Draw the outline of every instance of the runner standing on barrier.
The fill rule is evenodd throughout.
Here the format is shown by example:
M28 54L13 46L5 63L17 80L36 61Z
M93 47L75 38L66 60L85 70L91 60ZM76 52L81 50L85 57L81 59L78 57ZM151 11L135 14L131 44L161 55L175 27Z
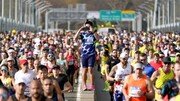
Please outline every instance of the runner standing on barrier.
M95 41L99 39L96 38L98 38L97 34L93 32L93 24L92 22L87 20L85 24L85 26L83 26L79 29L75 35L74 39L77 40L78 36L80 36L82 42L81 51L82 67L83 65L82 74L82 89L85 90L92 90L96 89L94 87L94 84L93 69L95 62L95 57L96 59L95 52L96 54L95 47ZM88 70L90 74L89 78L90 76L90 86L88 89L86 83L87 78L87 74Z

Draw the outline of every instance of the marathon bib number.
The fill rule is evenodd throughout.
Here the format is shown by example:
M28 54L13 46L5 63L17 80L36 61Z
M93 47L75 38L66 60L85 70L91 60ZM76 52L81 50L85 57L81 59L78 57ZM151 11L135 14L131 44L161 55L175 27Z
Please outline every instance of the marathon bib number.
M69 60L68 65L73 65L74 63L74 61L70 61Z
M129 95L132 97L140 97L138 94L138 93L140 90L140 88L135 86L131 87L130 87L129 91Z

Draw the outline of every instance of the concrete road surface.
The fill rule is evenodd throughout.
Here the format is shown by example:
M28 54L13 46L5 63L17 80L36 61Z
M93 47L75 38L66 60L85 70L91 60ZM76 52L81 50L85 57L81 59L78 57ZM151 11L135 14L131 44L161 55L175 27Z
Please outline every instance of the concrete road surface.
M96 97L96 101L110 101L110 96L109 92L102 91L102 90L104 87L104 82L101 77L100 72L97 71L97 69L96 67L94 71L95 73L95 86L96 90L95 93Z
M101 90L104 88L104 82L101 77L100 72L98 72L96 67L94 68L95 82L95 89L97 90L93 91L82 91L81 88L81 83L82 79L81 75L81 71L80 70L80 74L78 82L80 83L76 84L75 83L74 92L70 93L65 93L65 98L66 100L64 101L110 101L110 97L109 92L105 92ZM86 81L89 82L89 81L90 80Z

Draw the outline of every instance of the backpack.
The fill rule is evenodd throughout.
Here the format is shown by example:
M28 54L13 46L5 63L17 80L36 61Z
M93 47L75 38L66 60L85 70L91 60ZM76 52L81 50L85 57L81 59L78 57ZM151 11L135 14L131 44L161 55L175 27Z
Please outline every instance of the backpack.
M179 89L177 83L175 79L173 79L168 81L164 84L164 85L161 90L161 95L163 98L168 95L168 99L169 99L177 95L178 95L179 91Z

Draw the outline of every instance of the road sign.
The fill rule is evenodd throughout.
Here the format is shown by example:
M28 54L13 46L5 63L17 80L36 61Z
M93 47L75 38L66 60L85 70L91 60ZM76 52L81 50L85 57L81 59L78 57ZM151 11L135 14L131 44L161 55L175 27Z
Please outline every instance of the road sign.
M100 20L107 21L120 21L121 19L121 11L119 10L101 10L100 13Z
M124 21L134 21L135 19L135 11L131 10L123 10L121 14L123 14L121 16L121 20Z

